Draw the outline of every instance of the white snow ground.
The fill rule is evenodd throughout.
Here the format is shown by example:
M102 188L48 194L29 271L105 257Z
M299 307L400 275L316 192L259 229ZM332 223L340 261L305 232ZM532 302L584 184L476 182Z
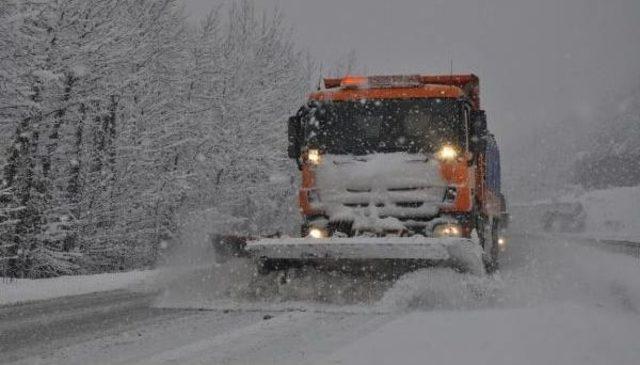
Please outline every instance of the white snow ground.
M367 336L352 343L320 363L360 365L387 364L501 364L637 364L640 358L639 331L631 326L626 316L611 313L607 310L574 304L560 304L505 310L494 309L474 311L447 311L427 313L412 313L385 325Z
M460 310L461 306L457 302L444 310L428 310L432 305L413 305L411 309L419 309L386 324L372 333L339 350L323 363L350 364L386 364L390 363L417 364L634 364L640 363L640 260L635 257L606 253L596 248L561 240L540 240L532 239L519 241L508 255L502 274L495 277L494 290L490 291L492 300L473 310Z
M141 285L154 274L154 271L146 270L148 271L137 271L118 273L109 273L94 275L89 275L67 276L55 278L31 280L31 279L0 280L0 305L4 305L56 298L61 297L99 292L136 287Z
M466 364L638 364L640 359L640 261L637 257L608 253L595 247L561 239L515 236L510 250L504 255L502 273L489 277L463 275L444 269L428 269L406 275L394 284L368 283L368 292L356 292L363 285L313 273L309 276L288 278L275 289L267 284L277 282L277 277L267 277L243 286L227 283L224 288L232 288L234 301L221 301L208 289L213 278L223 273L213 270L206 273L208 280L180 280L182 290L166 292L160 303L171 307L209 308L214 310L271 311L285 313L274 323L263 323L209 339L154 355L153 362L206 363L207 359L225 359L229 364L276 363L357 364ZM339 345L326 350L326 338L320 337L292 346L292 332L302 336L314 333L313 326L323 326L322 336L334 336ZM353 329L347 332L341 323L346 318L359 318ZM283 330L278 340L265 338ZM301 359L296 351L305 352L308 356ZM309 329L299 324L311 321ZM265 362L256 361L258 352ZM365 336L352 335L357 330Z
M78 339L73 328L62 331L52 342L56 352L34 353L27 347L17 363L74 364L172 364L444 364L639 364L640 353L640 260L636 257L606 252L595 247L561 239L514 236L511 248L504 254L501 273L490 277L463 275L444 269L430 269L408 274L395 283L359 282L329 275L303 275L255 277L250 266L236 265L166 271L157 278L168 290L156 302L161 307L212 309L203 311L185 311L161 310L167 315L132 323L126 312L120 314L124 329L100 330L99 334Z

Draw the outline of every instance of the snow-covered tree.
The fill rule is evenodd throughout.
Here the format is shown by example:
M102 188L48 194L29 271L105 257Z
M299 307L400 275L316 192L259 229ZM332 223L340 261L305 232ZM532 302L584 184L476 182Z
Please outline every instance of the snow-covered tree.
M2 184L0 191L0 260L4 275L38 277L92 270L102 271L144 266L153 263L159 243L175 234L178 215L190 210L214 207L247 221L254 231L286 228L294 215L293 169L285 154L287 116L296 111L309 87L313 64L305 53L298 51L280 12L258 12L250 0L240 0L225 8L217 8L196 30L187 24L178 0L0 0L0 109Z
M194 180L200 194L196 199L206 205L219 207L248 222L244 229L255 232L267 230L283 230L291 227L295 213L292 209L294 200L293 169L286 155L286 120L303 102L305 93L310 89L313 64L303 52L297 50L281 13L276 10L269 13L257 11L253 3L246 0L233 4L228 10L224 21L220 21L220 11L213 12L202 24L191 56L195 73L190 92L189 105L196 118L202 121L200 128L205 138L196 150L197 174Z
M47 120L50 114L49 105L49 95L57 85L57 75L50 71L49 48L54 41L51 37L52 5L27 2L14 4L13 15L7 20L6 29L11 33L4 35L12 39L8 49L13 58L10 77L12 81L12 99L2 100L5 107L13 112L6 116L7 122L14 131L3 171L3 188L10 193L2 199L8 203L4 207L11 212L4 223L5 235L2 245L9 248L5 253L9 257L7 265L10 274L20 276L31 275L31 268L41 266L40 259L47 249L42 239L47 222L46 217L50 194L48 180L47 161L42 149L46 142Z
M174 71L165 66L179 64L180 54L171 51L180 44L184 20L180 9L173 0L127 1L107 1L51 0L42 2L18 1L9 26L15 63L12 76L17 94L3 97L8 108L14 110L10 118L14 136L4 168L4 185L12 205L24 206L4 226L13 233L3 245L15 247L11 270L18 276L36 276L72 272L76 267L72 260L82 254L111 254L136 240L131 237L141 231L131 228L131 216L118 214L125 205L137 203L129 198L148 199L143 193L150 191L149 182L159 180L137 175L136 185L131 180L131 170L149 172L151 165L157 172L159 164L170 160L145 139L159 130L162 137L174 132L168 124L172 108L167 102L175 92ZM148 205L137 215L147 217L166 201L153 204L143 201ZM123 168L146 161L148 165L127 171ZM132 153L131 142L144 147ZM119 257L131 257L121 251ZM163 143L160 137L153 142Z

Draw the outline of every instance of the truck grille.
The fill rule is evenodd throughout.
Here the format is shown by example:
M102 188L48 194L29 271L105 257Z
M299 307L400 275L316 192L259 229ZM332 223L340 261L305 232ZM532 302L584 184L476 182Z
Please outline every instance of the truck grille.
M418 208L424 205L424 202L420 201L415 201L413 202L398 202L397 201L396 206L404 208Z
M331 224L339 225L352 223L358 230L369 226L373 229L392 230L396 227L425 226L427 222L437 216L444 199L447 183L440 177L440 164L422 154L411 154L402 152L373 154L361 156L335 155L326 154L323 164L317 166L315 183L320 195L320 201L316 209L322 211Z
M342 192L336 191L328 191L322 196L323 202L329 213L338 206L344 207L341 213L345 213L345 208L353 213L338 215L334 221L342 221L350 219L355 215L361 215L367 217L376 217L383 219L390 217L409 222L423 222L436 216L443 199L444 187L419 186L395 187L384 189L377 189L373 187L359 186L357 187L346 187Z

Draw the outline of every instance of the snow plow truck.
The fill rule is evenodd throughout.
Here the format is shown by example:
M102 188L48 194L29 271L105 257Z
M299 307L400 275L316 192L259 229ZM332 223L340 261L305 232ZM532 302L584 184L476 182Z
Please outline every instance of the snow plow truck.
M479 77L471 74L437 76L415 75L383 76L352 76L324 79L324 87L309 95L308 101L288 122L288 156L295 161L301 173L299 204L303 220L299 237L255 238L231 236L217 236L212 240L218 257L224 259L234 255L256 259L260 272L308 267L345 271L380 270L402 273L427 266L446 266L478 274L497 269L499 251L505 243L504 233L508 220L505 199L501 192L500 157L495 137L488 131L486 113L480 107Z

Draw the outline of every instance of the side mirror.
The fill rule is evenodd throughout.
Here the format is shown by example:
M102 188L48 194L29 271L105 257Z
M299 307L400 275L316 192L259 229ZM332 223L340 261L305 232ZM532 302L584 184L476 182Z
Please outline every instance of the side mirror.
M298 116L291 116L288 121L288 157L292 159L296 159L298 162L301 152L301 129L300 120Z
M480 110L476 111L473 111L471 115L471 120L472 124L471 127L470 150L475 154L483 152L486 148L486 137L488 133L487 124L487 119L486 114L484 110Z
M472 131L474 135L483 136L487 134L487 119L486 114L484 110L479 110L477 111L473 111L471 116L472 124Z

